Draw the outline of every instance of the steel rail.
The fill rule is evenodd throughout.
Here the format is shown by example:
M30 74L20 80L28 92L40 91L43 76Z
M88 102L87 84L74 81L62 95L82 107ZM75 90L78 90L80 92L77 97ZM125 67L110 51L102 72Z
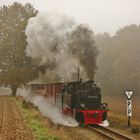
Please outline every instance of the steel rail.
M112 140L120 139L121 140L135 140L131 138L122 134L108 128L100 126L97 127L87 126L87 128L94 131L107 139Z

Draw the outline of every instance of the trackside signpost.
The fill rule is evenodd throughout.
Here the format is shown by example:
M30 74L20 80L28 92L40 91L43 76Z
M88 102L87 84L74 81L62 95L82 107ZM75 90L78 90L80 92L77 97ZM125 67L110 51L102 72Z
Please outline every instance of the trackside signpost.
M125 90L125 94L127 98L127 109L128 123L128 127L130 127L131 126L130 121L130 120L132 116L132 104L131 97L133 93L133 91L131 91L127 90L126 92Z

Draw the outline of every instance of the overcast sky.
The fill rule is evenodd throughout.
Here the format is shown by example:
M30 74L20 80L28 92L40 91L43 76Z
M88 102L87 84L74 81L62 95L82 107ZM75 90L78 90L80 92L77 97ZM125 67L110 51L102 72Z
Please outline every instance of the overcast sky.
M134 24L140 24L140 0L16 0L18 2L24 3L29 2L34 5L34 7L40 11L55 10L56 10L67 15L75 18L78 23L88 23L95 33L106 32L108 32L113 35L118 29L127 25ZM15 1L15 0L0 0L0 5L6 4L10 4Z

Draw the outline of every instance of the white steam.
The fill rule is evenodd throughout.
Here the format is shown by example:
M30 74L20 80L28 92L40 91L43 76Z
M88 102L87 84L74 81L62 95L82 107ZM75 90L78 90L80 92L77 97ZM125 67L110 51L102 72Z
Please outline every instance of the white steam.
M109 124L108 120L103 121L101 124L98 125L105 127L108 127L109 125Z
M73 74L77 73L77 68L79 67L86 72L87 75L91 75L91 80L94 76L94 69L96 68L96 64L94 59L96 58L96 48L94 44L94 39L93 32L86 26L82 25L77 25L73 18L68 17L62 14L61 14L54 12L47 12L45 13L38 13L37 16L30 19L29 20L25 33L26 33L28 45L26 51L27 56L29 56L34 59L38 62L40 66L45 66L46 70L47 76L53 77L55 72L57 78L58 77L61 79L71 80L72 78L76 76ZM50 82L53 82L57 79L53 79L55 80Z
M61 109L50 103L49 102L45 97L37 95L35 95L28 89L29 90L23 89L18 89L17 95L19 95L23 97L24 97L24 99L28 102L30 102L34 104L34 106L38 107L39 110L43 116L48 117L51 121L52 119L52 122L56 124L60 124L65 126L74 127L78 126L78 123L71 117L67 117L62 113Z
M35 59L39 60L40 65L46 65L48 72L50 68L52 72L54 70L53 74L57 72L60 77L70 77L71 73L75 72L75 68L78 68L75 66L78 66L78 62L71 57L68 53L67 49L67 37L69 33L73 30L76 25L75 21L73 19L61 14L48 12L44 14L40 13L35 17L30 19L27 26L26 31L28 46L26 51L27 55ZM69 68L71 65L71 69Z
M64 15L53 13L48 12L44 14L40 13L35 17L30 19L29 21L26 29L27 41L29 45L27 48L27 55L33 57L31 58L40 59L41 64L47 63L47 61L53 61L53 59L59 59L60 55L59 56L55 55L55 49L53 53L52 49L58 48L62 51L59 53L62 53L66 50L64 50L65 45L64 43L66 39L66 34L74 27L75 23L73 20L74 19L69 18ZM62 50L59 48L63 48Z

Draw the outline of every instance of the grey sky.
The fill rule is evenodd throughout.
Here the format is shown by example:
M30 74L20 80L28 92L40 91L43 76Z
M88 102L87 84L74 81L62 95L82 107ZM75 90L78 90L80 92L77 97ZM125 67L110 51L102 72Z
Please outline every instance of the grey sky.
M29 2L35 6L39 11L56 10L61 12L67 15L75 18L78 23L88 23L90 27L94 30L95 33L104 32L109 32L110 34L114 34L119 28L130 24L140 24L140 0L16 0L18 2L23 2L21 3ZM0 5L6 4L10 4L15 1L15 0L0 0Z

